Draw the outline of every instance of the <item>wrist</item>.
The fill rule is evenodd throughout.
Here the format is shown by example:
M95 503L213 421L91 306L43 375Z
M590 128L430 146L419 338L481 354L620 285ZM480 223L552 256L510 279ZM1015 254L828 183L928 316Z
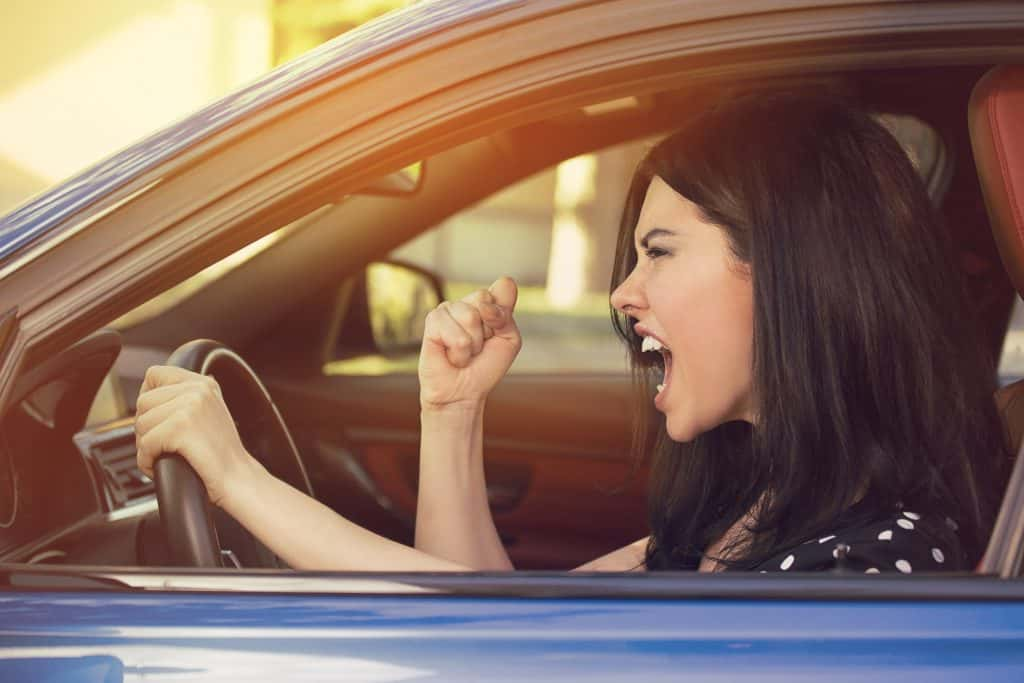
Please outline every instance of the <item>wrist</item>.
M220 494L216 500L210 499L214 504L229 512L238 503L258 487L261 480L269 474L259 461L245 450L230 469L225 472Z
M486 398L479 398L443 403L435 403L420 400L421 418L428 419L462 419L468 417L474 418L482 416Z

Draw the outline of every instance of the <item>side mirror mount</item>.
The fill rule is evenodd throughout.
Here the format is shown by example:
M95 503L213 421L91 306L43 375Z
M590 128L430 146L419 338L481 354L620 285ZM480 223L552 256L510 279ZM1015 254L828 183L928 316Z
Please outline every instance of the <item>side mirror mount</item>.
M376 179L358 190L353 194L364 195L394 197L406 197L415 196L423 187L426 169L426 161L422 160L411 165Z
M413 264L395 260L372 262L346 286L350 288L347 309L338 329L331 360L347 360L362 356L382 356L393 359L418 352L422 342L426 315L444 299L442 280L437 274Z

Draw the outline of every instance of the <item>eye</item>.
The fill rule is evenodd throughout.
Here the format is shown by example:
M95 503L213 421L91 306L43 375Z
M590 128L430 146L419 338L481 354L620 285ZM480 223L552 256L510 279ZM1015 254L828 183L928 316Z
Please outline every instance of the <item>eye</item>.
M668 254L668 251L664 249L656 247L649 247L644 250L645 256L649 259L653 260Z

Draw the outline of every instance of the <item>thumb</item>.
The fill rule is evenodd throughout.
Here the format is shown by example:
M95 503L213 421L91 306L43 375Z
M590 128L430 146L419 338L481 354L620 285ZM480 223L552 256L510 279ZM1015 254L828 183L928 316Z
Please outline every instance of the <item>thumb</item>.
M514 310L517 300L518 290L516 282L510 277L504 276L499 278L489 287L489 291L494 298L494 303L505 309L510 313Z

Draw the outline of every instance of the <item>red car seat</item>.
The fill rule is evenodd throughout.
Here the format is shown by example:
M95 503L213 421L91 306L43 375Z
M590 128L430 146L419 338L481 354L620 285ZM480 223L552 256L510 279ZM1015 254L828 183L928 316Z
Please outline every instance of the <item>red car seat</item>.
M1024 295L1024 65L1003 65L990 70L974 87L968 108L969 130L976 165L991 225L1004 267L1018 293ZM1022 509L1024 498L1024 458L1020 457L1021 438L1024 433L1024 379L1001 389L996 397L1013 451L1018 454L1007 491L984 557L978 567L978 571L1006 576L1024 551L1024 527L1010 512ZM1001 563L991 558L1003 557Z

